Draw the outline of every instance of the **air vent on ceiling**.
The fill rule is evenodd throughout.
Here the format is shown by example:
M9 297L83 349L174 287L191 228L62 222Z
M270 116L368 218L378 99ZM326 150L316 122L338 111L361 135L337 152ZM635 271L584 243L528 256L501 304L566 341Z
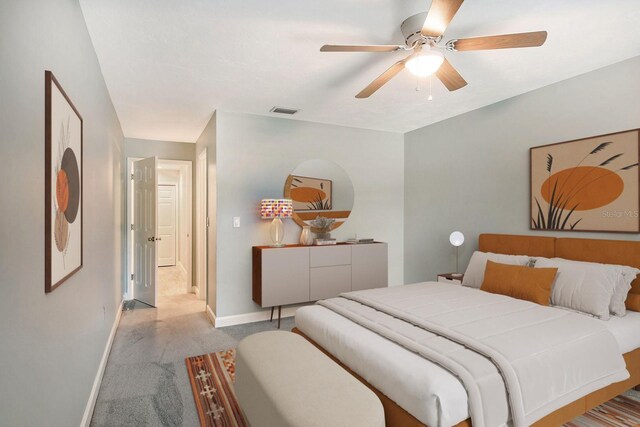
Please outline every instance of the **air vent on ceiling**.
M270 112L282 114L291 115L297 114L296 113L300 110L287 108L280 107L273 107L270 111Z

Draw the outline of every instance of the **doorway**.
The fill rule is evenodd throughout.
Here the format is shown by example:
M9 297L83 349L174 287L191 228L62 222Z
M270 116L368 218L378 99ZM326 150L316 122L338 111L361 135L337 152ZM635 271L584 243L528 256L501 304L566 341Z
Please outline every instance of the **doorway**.
M141 257L137 256L136 247L136 212L140 215L136 203L140 206L140 201L136 197L136 185L134 179L135 164L140 164L139 158L128 158L127 163L132 179L128 180L127 193L127 217L129 226L127 252L128 285L125 297L129 299L136 299L155 307L162 298L174 295L185 295L194 293L193 280L193 228L192 161L157 159L155 187L154 218L153 246L155 254L155 263L151 261L143 268L139 267ZM146 270L158 272L153 283L146 281L145 288L137 285L135 273ZM146 298L140 299L143 293ZM138 217L138 223L143 221Z

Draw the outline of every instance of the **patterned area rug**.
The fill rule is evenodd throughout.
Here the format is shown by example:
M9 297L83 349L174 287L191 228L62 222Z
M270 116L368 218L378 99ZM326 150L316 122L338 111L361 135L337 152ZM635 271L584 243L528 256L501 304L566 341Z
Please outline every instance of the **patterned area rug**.
M213 427L237 427L248 426L236 399L233 387L235 376L235 349L188 358L186 363L198 412L202 426ZM564 427L640 427L640 391L630 390L564 425Z
M201 425L208 427L249 427L238 404L233 387L233 382L235 378L235 349L187 358L186 363L188 372Z

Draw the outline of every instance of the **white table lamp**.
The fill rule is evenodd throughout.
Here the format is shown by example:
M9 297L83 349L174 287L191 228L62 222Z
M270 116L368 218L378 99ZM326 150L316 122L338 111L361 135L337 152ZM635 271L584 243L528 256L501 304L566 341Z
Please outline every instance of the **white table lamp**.
M464 234L459 231L455 231L450 234L449 240L452 245L456 248L456 272L451 275L458 278L463 275L458 272L459 268L459 248L464 242Z

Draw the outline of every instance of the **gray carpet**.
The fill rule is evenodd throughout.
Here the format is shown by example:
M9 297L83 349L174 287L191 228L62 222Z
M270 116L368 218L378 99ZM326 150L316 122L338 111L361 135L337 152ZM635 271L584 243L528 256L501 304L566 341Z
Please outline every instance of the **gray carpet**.
M214 352L236 347L238 340L254 333L276 329L276 322L260 322L215 329L206 317L204 302L197 300L193 294L162 296L156 309L140 303L129 303L122 316L105 371L93 416L90 426L198 426L199 422L184 361L186 357ZM281 330L290 330L294 327L293 318L282 319Z

